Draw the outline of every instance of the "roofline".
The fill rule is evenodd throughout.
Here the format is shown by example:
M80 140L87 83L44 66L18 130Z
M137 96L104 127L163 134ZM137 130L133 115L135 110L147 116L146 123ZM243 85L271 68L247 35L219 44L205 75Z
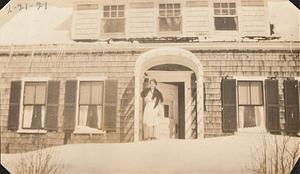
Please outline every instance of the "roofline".
M292 41L290 42L210 42L188 43L154 43L132 44L129 42L124 44L122 43L113 43L109 44L105 43L85 43L63 44L43 44L21 45L0 45L0 54L25 53L37 54L61 52L67 53L92 52L131 52L143 52L152 49L164 47L176 47L186 49L192 52L224 52L228 51L243 52L245 51L250 52L254 51L263 52L276 52L280 51L291 52L300 52L300 41Z

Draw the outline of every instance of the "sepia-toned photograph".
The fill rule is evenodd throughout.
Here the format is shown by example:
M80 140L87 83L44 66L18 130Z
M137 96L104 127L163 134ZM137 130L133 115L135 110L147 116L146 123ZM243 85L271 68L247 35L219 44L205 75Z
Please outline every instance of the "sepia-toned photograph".
M300 14L299 5L288 0L10 0L0 11L0 108L1 164L3 168L0 173L25 174L300 174Z

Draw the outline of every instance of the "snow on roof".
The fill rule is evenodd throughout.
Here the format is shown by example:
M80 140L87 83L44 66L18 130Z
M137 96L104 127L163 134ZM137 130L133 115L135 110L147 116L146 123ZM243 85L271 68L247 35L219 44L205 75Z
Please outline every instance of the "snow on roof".
M26 10L20 10L17 14L7 21L4 25L0 26L0 45L21 44L62 44L75 43L70 36L73 7L70 1L68 6L55 3L49 4L46 10L44 9L37 10L37 8L30 8ZM275 36L279 36L281 41L300 41L299 21L300 11L292 4L286 0L269 0L269 15L270 23L274 25ZM0 18L6 18L5 14L2 13Z
M61 8L53 6L48 6L47 9L39 9L32 7L26 10L22 10L18 13L9 21L0 28L0 44L38 44L47 43L51 44L60 43L71 43L73 42L70 38L71 19L73 8L71 7L67 7Z
M268 3L269 5L269 11L268 9L270 24L274 24L274 31L276 36L281 36L280 40L291 41L300 41L300 12L292 3L287 0L273 0Z

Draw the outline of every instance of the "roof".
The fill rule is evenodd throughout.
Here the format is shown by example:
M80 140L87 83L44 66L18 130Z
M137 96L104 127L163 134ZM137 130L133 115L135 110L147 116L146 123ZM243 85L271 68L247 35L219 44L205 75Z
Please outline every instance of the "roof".
M4 45L35 44L67 44L76 43L75 41L71 40L70 35L71 28L73 7L71 2L67 1L70 5L63 5L60 3L53 3L54 1L48 4L47 9L38 9L35 7L28 8L27 10L20 10L13 16L7 12L1 12L0 21L6 21L2 26L0 24L0 45ZM275 25L274 31L276 36L280 36L280 41L300 41L299 24L300 11L287 0L269 0L269 13L270 23ZM291 22L285 22L287 18Z

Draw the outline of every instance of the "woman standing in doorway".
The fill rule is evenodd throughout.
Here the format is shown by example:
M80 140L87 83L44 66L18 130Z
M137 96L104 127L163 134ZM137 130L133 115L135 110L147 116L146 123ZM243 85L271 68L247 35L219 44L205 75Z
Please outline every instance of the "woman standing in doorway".
M145 140L152 139L156 139L156 130L155 130L159 122L159 118L163 116L164 113L162 104L163 100L163 97L161 93L156 87L157 86L157 82L154 78L149 81L149 87L143 90L141 94L141 95L144 99L145 104L143 116L143 128L144 138Z

